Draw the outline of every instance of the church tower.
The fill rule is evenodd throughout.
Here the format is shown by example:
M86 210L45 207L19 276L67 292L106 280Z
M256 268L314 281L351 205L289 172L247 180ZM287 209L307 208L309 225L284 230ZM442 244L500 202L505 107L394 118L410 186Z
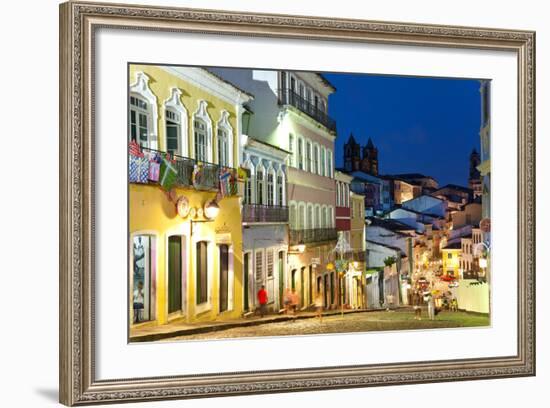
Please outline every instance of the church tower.
M344 166L345 170L349 172L359 170L361 157L360 156L360 145L356 141L352 133L351 132L347 143L344 144Z
M371 138L369 138L367 145L363 147L363 156L361 162L361 171L377 176L378 174L378 150L374 145Z

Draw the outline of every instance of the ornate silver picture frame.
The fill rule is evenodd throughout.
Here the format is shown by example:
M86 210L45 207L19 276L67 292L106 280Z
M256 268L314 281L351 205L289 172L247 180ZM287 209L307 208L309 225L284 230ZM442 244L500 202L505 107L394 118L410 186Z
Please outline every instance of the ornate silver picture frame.
M535 32L527 31L414 24L235 12L79 2L70 2L60 5L60 256L60 402L70 406L97 403L127 402L328 389L528 376L535 375ZM95 138L95 31L106 27L110 29L211 34L282 39L323 40L350 43L367 43L404 46L408 45L513 52L517 59L517 124L518 195L517 264L509 267L517 269L517 352L511 355L453 360L298 368L260 371L114 379L98 379L96 374L95 313L96 233L95 229L96 165Z

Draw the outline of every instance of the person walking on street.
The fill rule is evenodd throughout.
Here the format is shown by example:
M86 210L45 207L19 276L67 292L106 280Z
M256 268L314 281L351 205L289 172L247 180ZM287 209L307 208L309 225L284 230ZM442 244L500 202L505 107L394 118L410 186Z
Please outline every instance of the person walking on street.
M266 290L265 289L265 285L262 285L260 289L257 294L257 300L258 298L260 316L263 317L267 314L267 309L268 295Z
M412 296L412 301L413 307L415 314L415 320L421 320L421 307L422 299L419 291L414 291L413 295Z
M294 316L298 310L299 304L299 297L295 289L293 289L291 295L291 308L293 312Z
M291 309L292 298L292 294L289 288L287 287L285 291L284 297L283 299L285 314L289 314L290 309Z
M428 303L428 315L430 320L435 320L435 302L432 293L430 293L429 292L427 301Z
M319 322L322 323L322 319L323 303L323 297L321 293L319 292L315 298L314 303L314 304L316 308L316 317L320 318L319 319Z

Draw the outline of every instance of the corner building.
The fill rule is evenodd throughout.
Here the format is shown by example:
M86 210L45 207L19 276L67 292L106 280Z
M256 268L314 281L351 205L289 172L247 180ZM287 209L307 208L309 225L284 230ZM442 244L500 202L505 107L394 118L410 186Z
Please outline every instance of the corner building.
M175 321L193 322L229 319L241 316L243 308L242 241L240 199L234 188L220 196L220 176L224 170L232 173L239 164L241 117L244 103L253 97L203 69L165 66L131 65L129 75L129 142L138 143L144 155L157 155L165 157L168 152L178 173L170 194L156 181L146 180L129 182L129 291L130 331L137 324L164 324ZM133 295L140 285L143 289L143 309L139 323L134 321ZM214 200L219 208L218 214L208 219L205 209ZM186 202L187 213L184 217L177 209L175 201L181 198Z

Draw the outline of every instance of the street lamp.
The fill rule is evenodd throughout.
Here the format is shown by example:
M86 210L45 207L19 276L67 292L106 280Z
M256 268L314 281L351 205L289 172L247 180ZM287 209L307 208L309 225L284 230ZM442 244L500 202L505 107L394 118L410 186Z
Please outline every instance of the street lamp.
M204 214L208 219L213 220L218 216L220 210L219 206L215 200L211 200L207 201L204 207Z

